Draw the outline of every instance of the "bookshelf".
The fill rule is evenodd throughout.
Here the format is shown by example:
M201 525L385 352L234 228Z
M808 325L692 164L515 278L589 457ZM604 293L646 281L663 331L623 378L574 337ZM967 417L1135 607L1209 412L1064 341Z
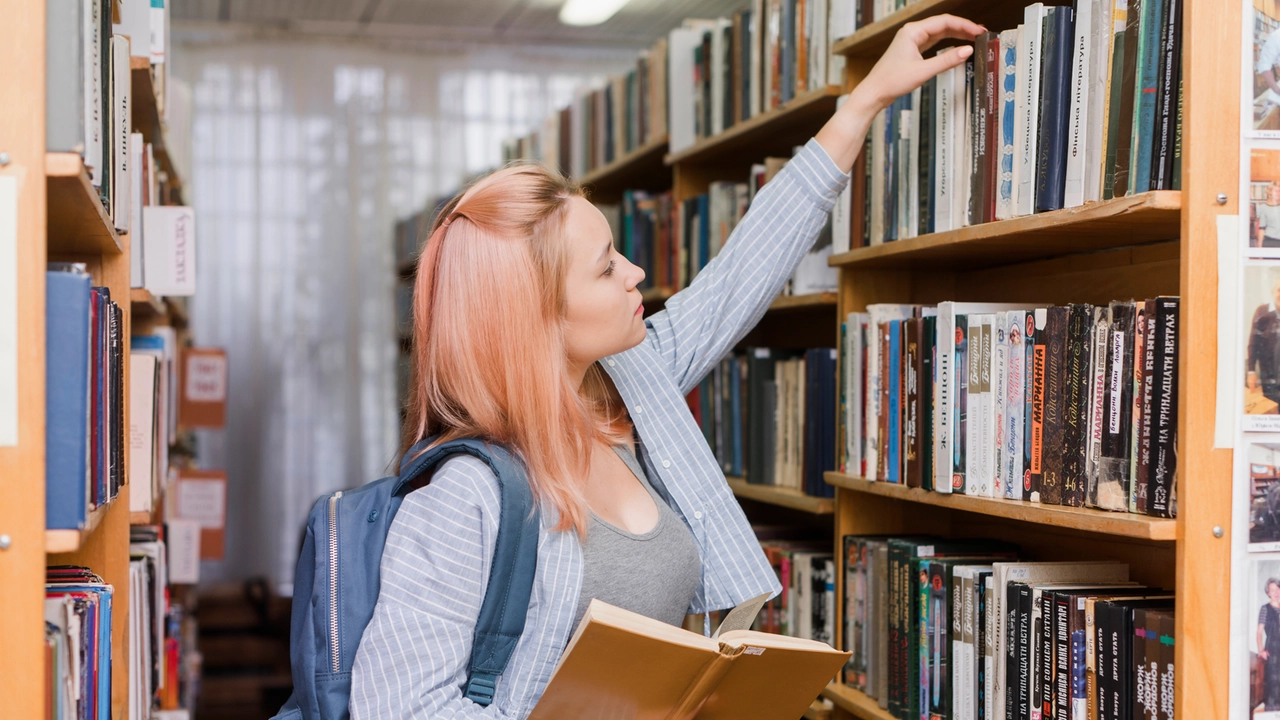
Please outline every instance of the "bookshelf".
M831 515L834 510L834 501L829 498L820 498L807 495L794 488L749 483L743 478L727 477L728 484L736 497L818 515Z
M637 148L613 162L589 172L577 180L588 191L588 196L593 202L608 203L620 203L623 191L630 189L661 191L670 188L671 176L664 164L668 144L667 135L662 136Z
M114 587L111 635L111 715L122 718L129 716L130 485L127 476L115 499L90 511L81 530L45 530L46 385L57 378L46 378L46 267L52 261L85 263L95 285L106 286L122 308L131 304L129 234L117 233L78 153L46 153L46 10L44 2L17 3L6 16L13 38L0 49L0 175L17 179L15 254L0 258L0 265L12 265L16 275L17 444L0 447L0 620L0 698L4 698L4 717L19 720L46 718L44 607L46 566L58 564L86 565ZM143 113L156 107L148 69L132 73L135 127L144 132L160 131L158 113L152 128L144 130ZM128 426L130 312L123 312L124 402L123 428ZM159 303L150 297L141 302L153 311ZM146 76L146 93L138 91L139 76ZM128 468L129 443L125 442L122 462ZM166 169L176 187L177 176L170 165Z
M1227 716L1229 617L1222 609L1223 592L1230 584L1231 450L1214 449L1215 387L1199 379L1216 377L1217 319L1217 215L1237 212L1241 6L1191 2L1183 7L1183 171L1181 192L1145 193L1068 210L990 223L851 251L832 258L831 264L840 267L839 318L879 302L932 304L942 300L1066 302L1104 302L1110 299L1175 294L1182 298L1178 455L1178 516L1176 520L954 495L942 495L831 472L825 478L836 487L834 540L837 557L845 534L926 532L951 537L991 537L1017 542L1031 559L1116 559L1130 564L1132 578L1144 584L1175 589L1177 598L1175 714L1184 718ZM919 0L833 44L847 58L845 90L855 87L904 23L950 11L997 29L1017 24L1024 2L969 0ZM892 717L865 694L837 683L822 692L837 708L833 717L883 720ZM843 573L837 573L837 627L842 626Z

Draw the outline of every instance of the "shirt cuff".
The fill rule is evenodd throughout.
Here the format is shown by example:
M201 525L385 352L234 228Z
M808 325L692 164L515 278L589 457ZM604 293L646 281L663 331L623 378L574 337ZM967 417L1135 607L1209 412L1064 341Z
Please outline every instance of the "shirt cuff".
M841 171L823 147L816 140L811 138L804 147L787 165L788 170L794 167L798 184L810 191L814 198L823 209L828 212L833 208L838 197L850 180L850 174Z

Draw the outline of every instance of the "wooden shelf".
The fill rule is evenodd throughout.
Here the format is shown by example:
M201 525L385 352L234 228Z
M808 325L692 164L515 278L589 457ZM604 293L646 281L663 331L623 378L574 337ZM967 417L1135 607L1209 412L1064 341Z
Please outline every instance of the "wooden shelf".
M830 257L829 265L854 268L905 268L915 266L959 268L979 268L1171 240L1179 237L1182 203L1179 191L1153 191L1067 209L978 225L860 248Z
M185 303L172 298L166 297L164 302L168 316L173 327L180 329L188 327L189 320Z
M769 312L817 308L829 306L833 308L837 305L838 297L835 292L825 292L805 295L780 295L772 302L769 308Z
M53 254L119 254L123 252L123 245L111 219L103 206L97 190L92 184L82 158L77 153L46 153L45 168L47 179L48 253Z
M834 499L822 498L810 496L795 488L781 487L748 483L743 478L729 477L727 482L736 497L816 514L832 514L834 510Z
M61 529L45 529L45 554L56 554L74 552L80 549L99 526L106 513L115 501L113 500L106 504L98 507L89 512L84 529L79 530Z
M872 61L877 60L891 42L898 31L906 23L943 13L953 13L974 21L996 31L1015 27L1021 20L1026 2L1005 0L918 0L880 20L858 30L854 34L838 40L832 45L831 52L854 59ZM952 44L944 42L941 47Z
M815 700L810 706L803 716L803 720L830 720L832 712L830 708L826 706L820 701Z
M641 291L642 301L646 307L653 305L660 305L675 294L675 291L670 288L664 287L655 287Z
M131 77L130 101L132 109L132 123L134 131L141 133L145 141L151 143L153 156L159 168L166 173L168 181L173 187L180 201L181 179L167 151L165 140L165 129L156 97L149 59L144 57L130 57Z
M1099 534L1166 542L1177 541L1177 521L1138 514L1111 512L1089 508L1082 508L1040 504L1031 502L938 493L896 483L876 482L836 472L827 472L824 478L833 486L854 491L996 517Z
M594 169L577 180L580 185L589 187L591 199L613 200L620 199L622 191L630 189L662 190L671 186L671 174L664 164L668 143L667 135L663 135L604 166Z
M828 685L822 692L822 696L828 698L839 708L863 720L895 720L893 716L885 709L880 708L877 701L860 691L837 682Z
M737 155L744 149L749 150L766 142L785 131L804 125L806 135L810 135L834 113L836 100L841 93L839 86L829 86L799 94L788 103L736 124L719 134L702 140L683 150L667 155L665 161L667 165L689 162L701 163ZM753 152L753 158L760 152Z
M163 300L144 288L130 288L130 294L131 314L136 318L145 318L162 316L167 314L167 308Z

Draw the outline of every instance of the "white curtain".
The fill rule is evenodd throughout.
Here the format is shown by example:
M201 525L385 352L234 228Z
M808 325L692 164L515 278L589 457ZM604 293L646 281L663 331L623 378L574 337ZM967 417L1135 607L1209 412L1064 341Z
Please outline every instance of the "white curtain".
M191 169L185 192L198 218L198 293L190 305L195 343L226 348L231 363L227 430L202 433L198 439L199 466L225 469L229 475L225 561L204 563L202 582L232 581L263 574L289 592L306 513L320 494L359 485L384 474L398 444L399 416L395 387L397 340L394 319L393 223L442 193L452 193L464 177L498 165L502 139L527 133L583 86L596 84L634 61L635 51L528 48L486 48L437 56L295 40L181 44L174 49L172 72L193 89Z

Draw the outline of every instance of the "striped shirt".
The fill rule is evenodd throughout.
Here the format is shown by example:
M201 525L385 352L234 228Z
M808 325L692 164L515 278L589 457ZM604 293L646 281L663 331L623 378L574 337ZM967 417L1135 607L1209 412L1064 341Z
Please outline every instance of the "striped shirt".
M668 299L664 310L647 319L647 337L639 346L603 360L628 409L640 439L640 456L652 486L691 529L702 560L701 577L689 613L728 608L767 591L776 595L781 588L684 398L761 318L820 232L848 177L813 139L760 192L720 253L701 270L689 287ZM472 643L498 530L500 499L496 478L482 461L461 455L445 461L428 485L407 495L390 529L382 559L380 595L355 657L350 708L353 720L406 720L410 718L526 718L540 698L574 629L572 623L582 583L583 553L575 532L550 532L557 519L552 508L543 508L535 578L525 629L489 707L478 706L463 696Z

